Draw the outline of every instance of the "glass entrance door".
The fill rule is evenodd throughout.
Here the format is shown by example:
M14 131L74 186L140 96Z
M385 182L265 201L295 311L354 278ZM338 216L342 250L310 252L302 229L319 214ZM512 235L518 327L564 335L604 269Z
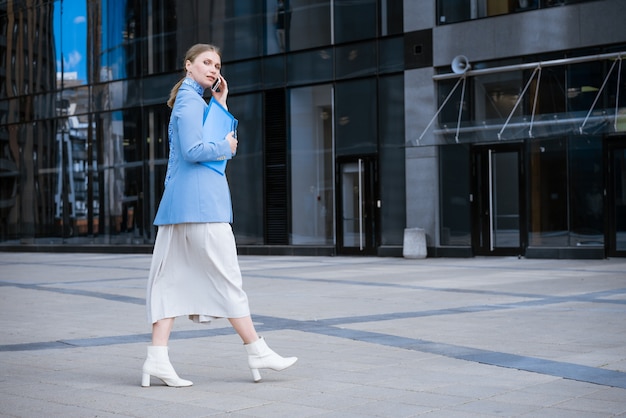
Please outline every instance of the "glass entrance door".
M525 217L522 202L522 186L523 182L520 144L476 146L472 152L474 182L472 198L474 224L472 237L474 253L481 255L523 255L525 232Z
M607 195L608 211L608 224L606 228L606 242L608 243L607 256L626 256L626 142L624 137L621 138L609 141L607 146L608 154L608 173L607 177L608 181L608 191Z
M344 158L338 162L338 194L337 198L338 206L338 231L337 235L338 239L337 246L339 255L352 255L356 254L371 255L375 254L376 248L376 206L374 189L375 163L372 158L364 157L357 157L353 158Z

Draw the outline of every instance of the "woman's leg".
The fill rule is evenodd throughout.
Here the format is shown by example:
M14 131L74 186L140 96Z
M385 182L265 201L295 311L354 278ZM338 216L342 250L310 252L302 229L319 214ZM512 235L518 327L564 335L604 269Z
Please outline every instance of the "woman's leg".
M175 318L166 318L157 321L153 324L152 329L152 346L167 346Z
M150 377L154 376L160 379L168 386L181 387L190 386L194 383L188 380L182 379L178 376L170 362L167 346L175 318L165 318L154 323L152 329L152 345L147 347L147 358L143 365L142 386L146 387L150 385Z
M245 344L249 344L255 342L259 338L257 334L253 323L250 316L239 318L229 318L229 321L237 333Z

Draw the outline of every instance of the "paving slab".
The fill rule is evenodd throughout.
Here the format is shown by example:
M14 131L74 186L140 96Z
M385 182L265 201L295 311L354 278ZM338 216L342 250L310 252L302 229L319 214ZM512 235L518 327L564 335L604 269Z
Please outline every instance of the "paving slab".
M151 256L143 254L0 253L0 416L8 417L440 417L626 417L626 259L576 260L519 259L515 257L437 258L422 259L359 257L241 256L240 262L255 324L270 346L283 355L300 357L296 366L282 372L262 371L263 382L253 384L242 343L224 318L203 326L179 317L176 321L170 344L170 358L180 376L194 381L193 387L169 388L153 377L151 388L140 387L142 365L151 334L145 311L145 291Z

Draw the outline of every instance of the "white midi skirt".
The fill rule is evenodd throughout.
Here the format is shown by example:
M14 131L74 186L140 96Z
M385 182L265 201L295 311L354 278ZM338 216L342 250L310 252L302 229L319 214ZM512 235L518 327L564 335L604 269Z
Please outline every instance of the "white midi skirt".
M196 322L207 322L215 318L240 318L250 315L247 295L242 288L242 278L238 262L235 242L231 225L227 223L185 223L159 226L155 243L147 289L146 301L148 320L152 323L164 318L187 316Z

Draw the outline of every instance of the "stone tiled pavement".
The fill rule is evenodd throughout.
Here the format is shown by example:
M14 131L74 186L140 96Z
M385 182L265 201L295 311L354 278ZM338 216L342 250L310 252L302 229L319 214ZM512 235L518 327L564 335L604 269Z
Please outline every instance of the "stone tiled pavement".
M512 258L430 259L269 256L241 256L240 261L255 323L272 348L284 355L297 355L301 360L284 372L263 371L263 382L252 383L242 344L224 319L203 326L178 318L170 347L172 361L180 376L195 381L190 388L168 388L153 379L153 387L140 388L141 371L150 329L145 317L144 296L150 256L133 254L0 253L0 416L7 417L522 417L626 417L626 259L588 260L532 260Z

